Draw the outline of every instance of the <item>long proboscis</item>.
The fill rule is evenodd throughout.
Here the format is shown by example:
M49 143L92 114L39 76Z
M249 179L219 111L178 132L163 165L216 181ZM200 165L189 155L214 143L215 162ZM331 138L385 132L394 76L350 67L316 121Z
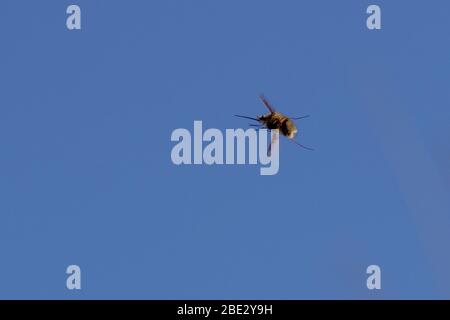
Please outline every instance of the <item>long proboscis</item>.
M237 117L248 119L256 121L260 122L259 121L259 119L247 116L239 115L234 115Z

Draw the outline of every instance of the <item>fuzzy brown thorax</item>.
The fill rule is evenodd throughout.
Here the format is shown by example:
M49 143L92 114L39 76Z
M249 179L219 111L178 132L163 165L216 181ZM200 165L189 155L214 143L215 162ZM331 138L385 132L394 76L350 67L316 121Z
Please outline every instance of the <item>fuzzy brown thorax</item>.
M297 129L293 121L284 115L278 112L273 112L268 114L258 117L258 120L267 128L271 130L278 129L282 135L286 136L290 139L294 138L298 130Z

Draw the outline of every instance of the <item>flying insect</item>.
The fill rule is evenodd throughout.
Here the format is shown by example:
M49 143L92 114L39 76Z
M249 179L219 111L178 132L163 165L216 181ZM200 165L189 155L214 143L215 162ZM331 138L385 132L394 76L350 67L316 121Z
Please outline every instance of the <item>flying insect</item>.
M281 134L286 137L291 141L295 143L299 146L305 149L313 151L314 149L304 146L294 139L298 131L298 130L293 120L298 120L310 117L308 115L297 117L293 117L291 118L275 110L275 109L268 101L264 96L265 95L260 95L259 97L263 104L269 111L269 113L259 116L255 118L247 116L235 115L237 117L253 120L258 122L260 124L250 124L250 126L258 127L259 129L264 128L271 130L278 129ZM271 145L276 142L274 138L269 146L268 153L270 155Z

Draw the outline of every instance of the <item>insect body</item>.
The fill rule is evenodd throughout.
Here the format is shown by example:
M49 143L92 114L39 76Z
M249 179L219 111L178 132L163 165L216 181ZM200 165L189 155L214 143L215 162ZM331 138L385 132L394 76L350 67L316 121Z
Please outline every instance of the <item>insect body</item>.
M290 140L294 138L298 131L295 125L292 120L282 114L278 112L274 112L269 114L258 117L258 121L262 123L267 128L272 130L274 129L278 129L282 135L287 136Z
M270 130L278 129L281 134L289 139L298 145L304 148L310 150L314 150L304 146L297 141L293 140L298 131L297 127L293 121L295 119L301 119L309 117L309 115L294 118L290 118L275 110L263 95L260 95L260 99L269 111L269 113L264 115L258 116L257 118L247 117L248 116L235 115L238 117L244 118L252 120L259 122L259 125L251 124L251 126L255 126L261 128L266 128ZM269 154L270 152L270 145L269 147Z

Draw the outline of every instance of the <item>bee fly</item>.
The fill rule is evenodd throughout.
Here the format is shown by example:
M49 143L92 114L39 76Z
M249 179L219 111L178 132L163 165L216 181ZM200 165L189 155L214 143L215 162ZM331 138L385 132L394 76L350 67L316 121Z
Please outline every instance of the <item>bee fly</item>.
M264 115L258 116L257 118L247 117L249 116L235 115L235 116L252 120L259 122L259 124L250 124L250 126L254 126L259 128L266 128L270 130L278 129L281 134L301 147L310 150L315 150L305 146L294 140L295 135L297 134L298 130L293 120L297 120L302 119L309 117L309 115L304 116L300 117L296 117L290 118L278 112L274 109L263 95L258 96L269 111L269 113ZM273 139L268 149L268 153L270 156L271 145L277 141Z

